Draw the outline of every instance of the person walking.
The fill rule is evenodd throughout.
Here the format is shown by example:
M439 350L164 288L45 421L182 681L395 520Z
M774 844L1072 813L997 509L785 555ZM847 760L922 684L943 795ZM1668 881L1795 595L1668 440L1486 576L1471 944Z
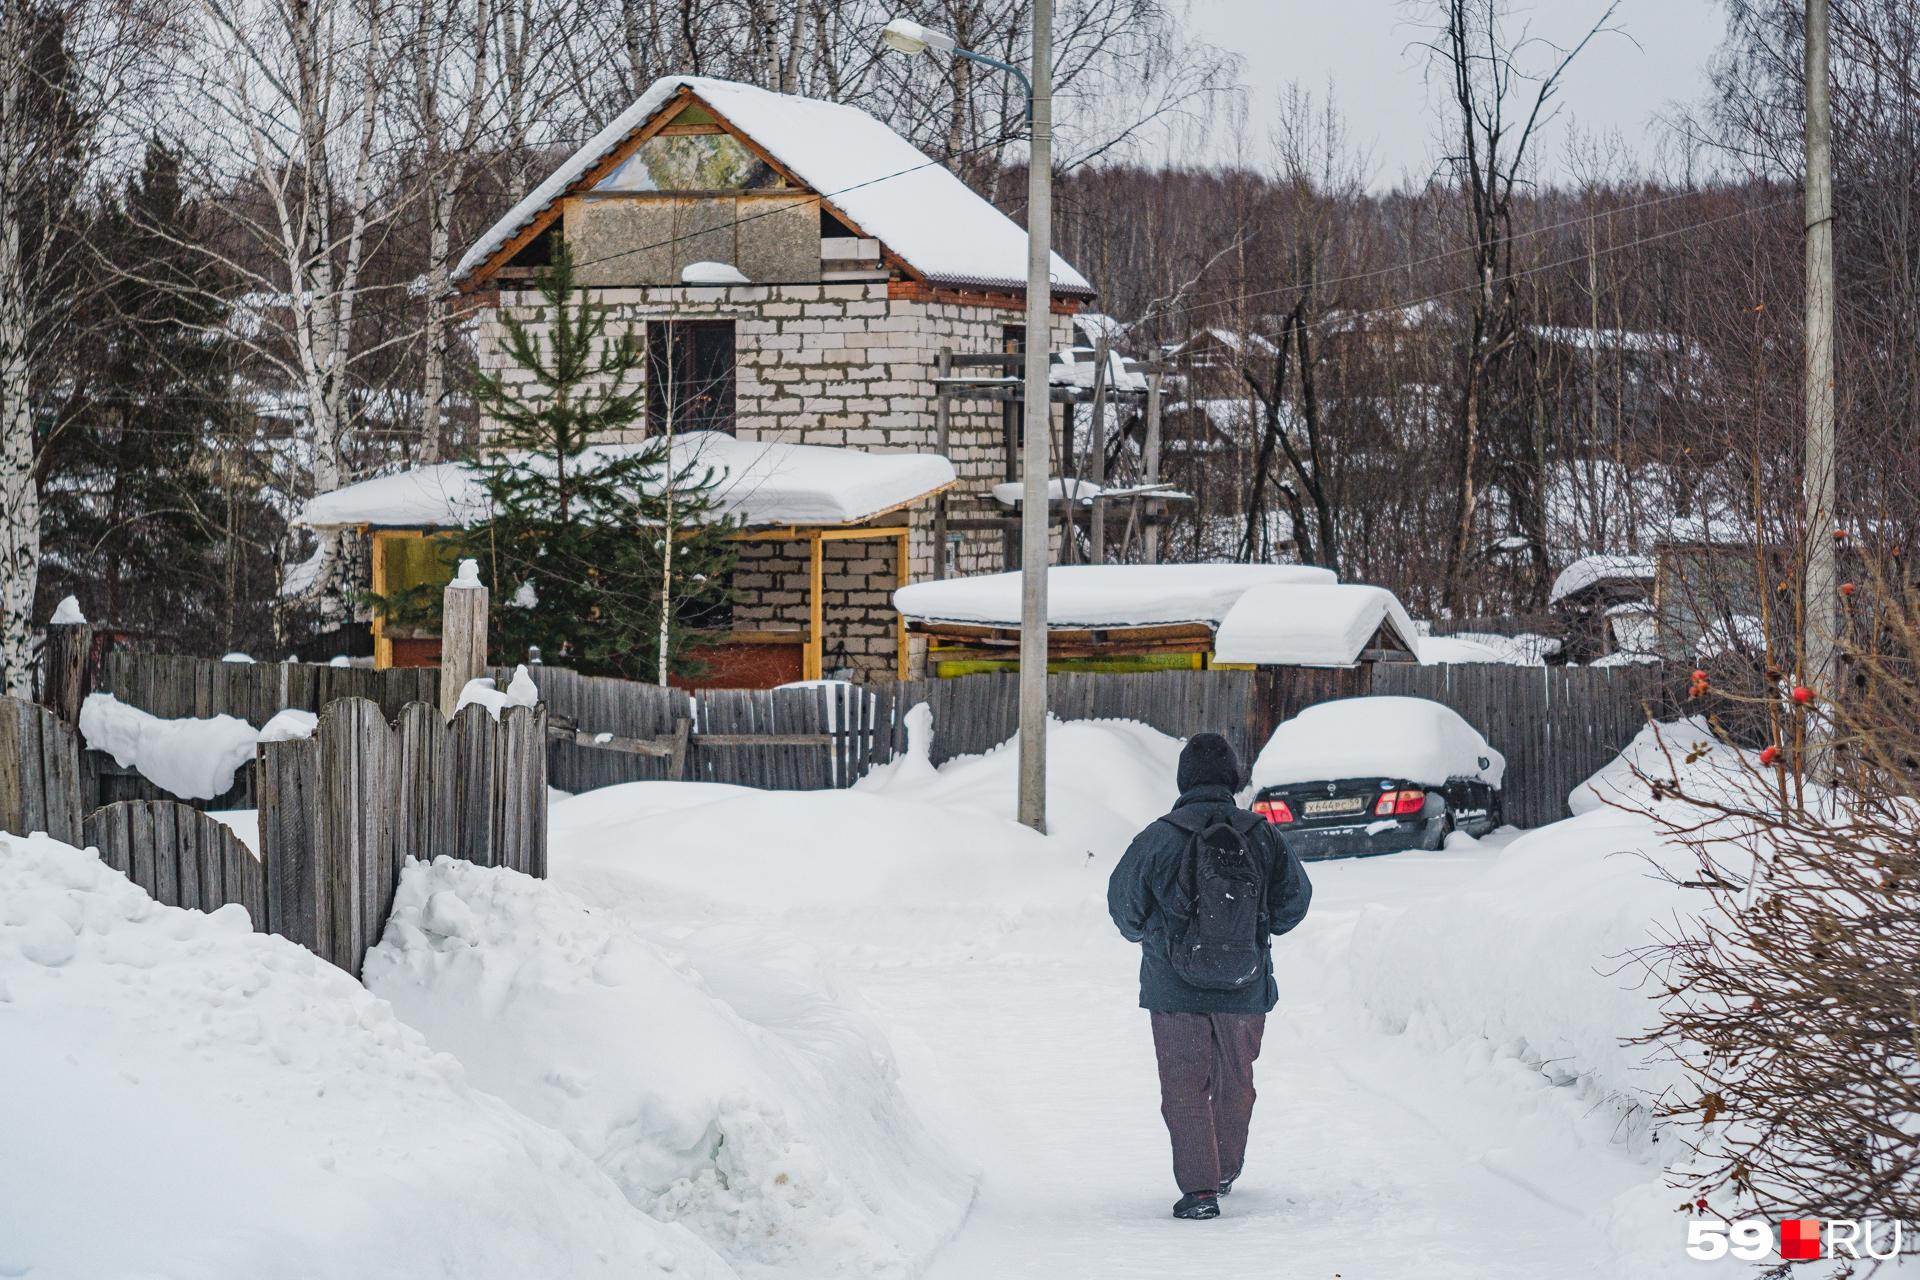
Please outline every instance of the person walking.
M1161 1109L1171 1140L1175 1177L1182 1195L1172 1210L1177 1219L1217 1218L1220 1203L1242 1171L1254 1100L1253 1064L1260 1051L1266 1015L1277 1001L1269 938L1290 931L1306 916L1313 890L1302 866L1264 819L1236 805L1242 774L1231 744L1215 733L1195 735L1181 751L1177 775L1180 796L1171 812L1149 825L1134 839L1109 878L1109 913L1124 938L1141 945L1140 1006L1149 1011L1161 1090Z

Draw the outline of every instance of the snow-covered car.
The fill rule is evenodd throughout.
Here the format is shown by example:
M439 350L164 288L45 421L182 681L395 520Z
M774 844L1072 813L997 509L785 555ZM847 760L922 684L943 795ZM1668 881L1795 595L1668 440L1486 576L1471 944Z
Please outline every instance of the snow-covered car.
M1303 859L1373 855L1412 849L1439 849L1452 830L1482 836L1500 825L1504 758L1474 727L1447 706L1420 698L1379 696L1337 700L1309 707L1279 726L1256 759L1251 772L1252 809L1272 823L1289 847Z

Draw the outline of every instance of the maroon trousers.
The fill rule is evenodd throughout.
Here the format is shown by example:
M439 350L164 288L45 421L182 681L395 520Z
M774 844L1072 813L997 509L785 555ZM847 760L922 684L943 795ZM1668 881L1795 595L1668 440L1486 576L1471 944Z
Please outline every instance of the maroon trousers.
M1238 1177L1243 1166L1251 1114L1256 1097L1252 1075L1264 1031L1265 1014L1150 1012L1161 1090L1161 1110L1171 1138L1175 1178L1183 1194L1215 1190L1223 1180Z

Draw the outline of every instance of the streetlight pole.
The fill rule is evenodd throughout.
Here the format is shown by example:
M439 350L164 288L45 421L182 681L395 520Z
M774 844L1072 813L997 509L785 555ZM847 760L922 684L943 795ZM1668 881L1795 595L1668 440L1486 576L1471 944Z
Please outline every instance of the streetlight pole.
M1835 268L1833 239L1828 0L1806 0L1805 130L1806 280L1804 539L1801 681L1830 702L1836 695L1838 625L1835 446ZM1809 717L1804 766L1814 778L1826 779L1831 769L1831 711Z
M1014 65L960 48L952 37L901 17L887 23L881 38L889 48L911 56L935 50L1005 70L1021 80L1026 90L1030 143L1028 186L1028 259L1024 351L1024 437L1022 449L1022 598L1018 729L1018 821L1037 830L1045 830L1047 699L1047 591L1051 552L1049 517L1049 464L1052 423L1049 373L1051 294L1051 36L1053 0L1034 0L1031 77Z
M1048 579L1051 556L1048 491L1051 406L1049 374L1051 289L1051 34L1052 0L1033 0L1031 132L1028 184L1028 276L1026 302L1022 526L1022 611L1019 680L1019 822L1044 832L1046 819L1046 766L1048 627Z

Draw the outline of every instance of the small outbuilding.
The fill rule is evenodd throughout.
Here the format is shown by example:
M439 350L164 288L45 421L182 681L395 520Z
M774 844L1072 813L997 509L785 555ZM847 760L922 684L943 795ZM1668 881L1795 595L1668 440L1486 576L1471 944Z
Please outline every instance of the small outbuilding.
M763 688L838 671L877 667L905 677L909 654L904 626L890 606L890 593L910 576L911 515L954 483L954 469L943 456L920 453L869 453L862 450L736 439L720 433L687 433L674 438L675 468L711 469L722 514L739 522L743 550L770 544L798 549L801 554L774 559L742 557L735 567L730 624L699 650L707 684ZM371 479L316 497L294 519L300 525L362 533L371 549L371 589L382 596L415 586L438 586L452 575L449 534L485 515L487 497L476 473L464 463L442 463ZM375 666L436 665L440 638L430 631L390 627L375 616ZM639 450L638 443L596 446L607 453Z
M1049 667L1057 670L1134 671L1242 666L1352 666L1375 661L1418 661L1419 636L1393 594L1377 587L1338 583L1329 569L1293 565L1178 564L1055 566L1048 579ZM1022 576L1017 572L913 584L894 593L908 633L927 637L929 674L949 676L1018 669Z

